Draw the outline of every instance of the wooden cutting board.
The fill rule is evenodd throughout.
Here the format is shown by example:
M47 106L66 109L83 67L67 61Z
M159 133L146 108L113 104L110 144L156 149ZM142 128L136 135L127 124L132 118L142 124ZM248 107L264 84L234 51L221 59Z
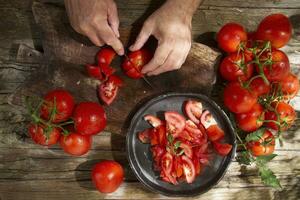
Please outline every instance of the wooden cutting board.
M21 45L18 54L17 58L22 58L29 55L38 62L40 62L40 68L12 95L12 103L16 105L24 105L23 98L26 95L43 95L49 90L56 88L63 88L69 90L74 96L77 102L84 101L100 101L97 95L96 89L99 81L89 78L86 73L84 68L84 64L95 62L95 56L99 48L94 46L85 38L74 32L68 23L66 13L63 7L58 7L47 3L34 2L32 8L35 20L41 29L43 36L43 53L37 51ZM124 134L131 116L138 107L146 100L155 95L168 91L188 91L209 94L216 79L216 75L215 70L221 54L217 51L209 47L199 43L193 42L191 49L187 58L181 69L176 71L165 73L161 75L147 78L155 86L155 90L148 86L142 79L138 80L134 80L127 77L123 74L120 68L121 58L114 59L112 66L117 69L117 74L121 76L125 83L121 89L115 101L111 106L105 106L108 120L106 131ZM138 32L139 28L125 27L120 28L121 41L126 45L133 41ZM155 47L155 42L150 40L147 45L151 48Z

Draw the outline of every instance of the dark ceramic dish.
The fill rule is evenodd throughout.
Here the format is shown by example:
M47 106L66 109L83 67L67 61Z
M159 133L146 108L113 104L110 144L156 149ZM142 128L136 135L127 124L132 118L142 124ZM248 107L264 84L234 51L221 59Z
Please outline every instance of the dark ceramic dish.
M229 119L223 110L213 101L204 95L192 93L167 93L153 98L140 107L132 118L127 134L126 146L128 159L131 167L138 180L146 186L146 187L154 192L169 196L193 196L204 193L217 184L224 175L235 154L236 148L236 142L233 128ZM211 166L206 166L201 172L201 173L192 184L189 184L182 182L177 185L172 185L161 180L158 172L153 171L153 165L152 156L150 150L150 145L141 143L137 137L137 133L151 126L145 121L144 122L143 116L147 114L152 114L158 116L162 119L164 111L173 110L183 114L182 109L183 102L189 99L194 99L202 102L204 109L208 109L216 119L220 127L224 130L225 134L224 141L233 145L233 148L229 155L225 157L214 155L211 161Z

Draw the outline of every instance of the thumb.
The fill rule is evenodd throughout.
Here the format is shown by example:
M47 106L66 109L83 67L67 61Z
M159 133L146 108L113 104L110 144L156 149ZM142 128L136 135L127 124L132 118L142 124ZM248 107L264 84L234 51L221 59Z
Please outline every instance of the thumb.
M152 32L152 26L148 25L150 24L146 22L143 26L134 44L129 47L130 51L134 51L138 50L143 47L143 46L146 42L150 36Z

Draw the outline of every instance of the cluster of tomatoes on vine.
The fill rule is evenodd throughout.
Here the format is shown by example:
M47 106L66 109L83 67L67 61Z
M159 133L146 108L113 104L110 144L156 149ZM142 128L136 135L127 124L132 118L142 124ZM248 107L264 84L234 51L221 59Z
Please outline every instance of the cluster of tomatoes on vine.
M288 129L293 123L296 117L296 113L292 106L289 104L289 100L295 96L299 89L299 81L296 75L291 72L289 60L286 54L279 49L287 44L291 37L292 31L292 27L288 18L282 14L273 14L264 18L259 25L256 32L247 33L242 25L235 23L229 23L224 25L218 33L217 40L220 48L229 54L221 61L219 69L222 78L229 82L225 87L223 96L224 100L224 105L234 114L237 127L246 133L252 133L261 129L260 135L256 141L251 141L246 144L247 148L253 156L269 155L273 153L275 144L275 138L280 136L280 132Z

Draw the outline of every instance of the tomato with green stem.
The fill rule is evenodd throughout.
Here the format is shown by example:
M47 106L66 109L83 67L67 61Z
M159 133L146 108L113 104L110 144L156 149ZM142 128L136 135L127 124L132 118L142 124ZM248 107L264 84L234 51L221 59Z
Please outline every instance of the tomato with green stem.
M273 153L275 148L275 138L274 136L269 130L265 129L262 136L256 141L252 141L248 143L247 144L247 148L249 149L253 156L260 156L269 155Z
M244 131L249 132L255 131L263 125L264 115L264 108L258 103L251 108L251 110L245 113L236 114L235 117L237 124L238 127Z
M221 28L217 34L217 39L219 47L228 53L231 53L239 51L244 42L245 44L247 40L247 34L244 28L244 27L239 24L235 23L227 23Z
M73 96L67 91L62 89L55 89L57 90L52 90L47 93L44 97L44 101L41 107L40 112L42 118L46 120L50 120L51 122L56 123L62 122L68 120L72 115L72 114L75 104Z
M295 97L299 90L299 81L296 75L291 73L290 73L280 82L282 93L290 98L288 99Z
M256 38L259 40L266 41L270 41L272 45L272 47L276 48L280 48L287 44L291 37L292 33L292 27L291 23L288 18L288 17L280 13L276 13L268 16L263 19L260 23L257 29L256 34Z
M76 156L80 156L85 154L90 150L92 142L92 138L88 135L83 135L75 132L71 132L66 136L64 136L60 137L60 145L64 151L65 152L71 155Z
M257 101L257 96L250 91L244 88L237 82L230 82L226 87L224 91L224 103L225 105L231 112L236 113L244 113L250 111L251 109Z
M254 79L252 80L250 79L251 83L250 81L250 88L253 93L257 96L265 95L269 93L271 89L271 85L266 83L261 77L254 77Z
M33 141L37 144L45 146L50 146L56 144L60 137L61 133L61 132L58 128L52 127L46 128L46 126L41 124L33 124L33 123L29 125L28 130L30 136Z

